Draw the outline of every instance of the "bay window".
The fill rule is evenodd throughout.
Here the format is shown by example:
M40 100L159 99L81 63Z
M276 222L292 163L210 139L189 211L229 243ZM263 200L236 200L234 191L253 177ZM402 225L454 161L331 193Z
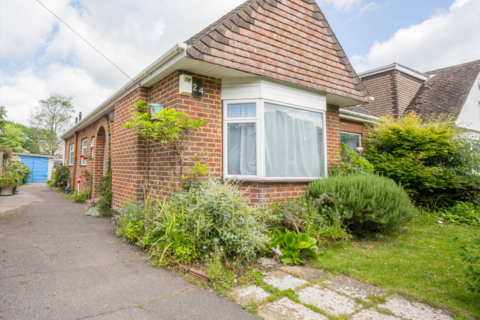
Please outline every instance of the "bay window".
M325 119L323 112L301 107L278 103L263 99L247 101L228 101L224 103L224 131L227 135L224 139L225 177L230 178L240 176L244 179L271 180L290 180L315 179L324 175L326 170Z

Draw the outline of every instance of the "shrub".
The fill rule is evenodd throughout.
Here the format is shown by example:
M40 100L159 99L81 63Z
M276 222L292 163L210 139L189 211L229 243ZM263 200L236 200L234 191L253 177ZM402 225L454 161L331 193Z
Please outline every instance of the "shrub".
M329 172L330 175L347 174L351 174L355 173L362 174L372 174L374 171L374 166L359 152L352 151L347 149L347 146L343 143L341 151L337 150L332 156L334 160L330 163Z
M350 237L346 231L341 221L336 219L337 215L335 210L327 207L319 208L313 198L307 196L303 196L296 199L292 199L282 202L275 202L271 208L273 213L269 225L269 229L274 229L292 231L299 233L306 233L320 241L329 240L336 240L345 239Z
M77 203L86 203L86 201L90 199L90 192L87 190L82 190L84 191L76 192L73 194L74 200Z
M0 188L9 188L14 187L18 184L12 179L0 179Z
M55 182L58 183L62 183L66 186L70 177L70 171L68 166L63 166L56 169L55 174Z
M433 210L450 205L455 201L473 201L480 190L480 176L474 173L480 165L479 141L471 137L462 134L462 130L456 127L454 119L450 117L440 116L423 121L416 113L410 113L399 119L388 116L375 124L371 135L368 141L365 156L374 166L376 172L391 178L402 185L417 205L429 206Z
M464 272L467 284L467 288L470 292L475 293L480 293L480 237L478 234L476 237L464 240L460 240L457 236L453 239L459 243L458 250L458 258L455 260L459 260L463 264L464 268Z
M97 189L101 196L97 207L99 211L100 211L102 215L111 215L112 198L113 194L112 189L112 176L111 159L109 156L107 174L101 178L101 181Z
M267 250L265 244L269 239L266 233L266 223L270 217L270 211L250 206L244 192L239 189L237 183L232 181L221 182L215 179L194 184L186 190L181 189L172 195L168 202L161 204L161 209L146 225L149 235L154 233L156 237L163 237L170 231L181 234L186 244L194 246L196 254L204 260L214 253L216 246L228 256L237 256L248 260L256 257L257 253ZM172 229L173 220L176 226ZM167 239L173 239L170 234Z
M450 223L460 225L480 226L480 207L475 207L475 205L471 203L465 202L457 202L455 205L448 209L445 209L442 213L443 219L446 223Z
M138 242L138 238L144 234L145 205L144 201L139 201L137 202L129 203L125 203L119 216L115 217L114 219L117 229L117 235L120 237L125 237L129 242L134 243Z
M392 180L378 175L365 175L353 174L355 175L335 176L317 180L309 184L309 194L315 200L318 210L332 211L336 213L333 219L343 222L343 225L356 235L363 235L374 232L391 232L403 225L414 217L414 210L411 205L409 198L405 191Z

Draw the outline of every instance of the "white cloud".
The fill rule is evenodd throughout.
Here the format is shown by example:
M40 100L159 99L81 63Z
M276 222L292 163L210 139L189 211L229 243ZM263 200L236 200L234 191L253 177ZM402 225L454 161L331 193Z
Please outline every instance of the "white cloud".
M396 62L421 71L427 71L467 62L480 59L479 31L480 27L480 0L456 0L448 11L438 13L421 23L407 28L398 30L390 39L384 42L375 42L368 54L363 56L353 56L351 60L356 70L360 72Z
M1 0L2 9L0 15L0 28L2 32L0 51L2 62L0 90L0 104L7 107L9 119L26 124L30 108L52 93L75 96L74 103L77 109L86 115L99 105L112 93L129 81L124 75L35 1ZM144 0L140 1L122 0L77 0L73 1L57 0L39 0L129 75L133 77L176 43L185 41L245 0L210 0L206 1L188 0Z
M364 0L316 0L318 1L320 5L325 4L333 5L337 10L348 10L356 6L361 4Z
M365 4L360 8L359 12L361 15L365 15L370 12L374 11L380 8L381 6L374 2L370 2L366 4Z

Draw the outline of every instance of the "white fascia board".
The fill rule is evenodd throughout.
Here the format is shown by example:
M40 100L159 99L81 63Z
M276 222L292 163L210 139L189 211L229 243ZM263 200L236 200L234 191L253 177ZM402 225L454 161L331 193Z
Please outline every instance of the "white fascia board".
M405 67L396 63L394 63L389 65L374 69L363 72L358 74L359 77L362 78L386 72L393 70L397 70L414 77L423 81L425 81L429 78L428 75L421 73Z
M178 43L169 50L158 59L137 75L133 80L129 82L89 114L67 131L61 138L65 139L70 136L76 131L80 130L96 121L99 114L104 113L113 109L115 104L133 91L142 86L142 82L145 78L150 77L152 73L156 72L163 67L163 65L173 58L179 55L182 57L186 56L187 45L183 43Z

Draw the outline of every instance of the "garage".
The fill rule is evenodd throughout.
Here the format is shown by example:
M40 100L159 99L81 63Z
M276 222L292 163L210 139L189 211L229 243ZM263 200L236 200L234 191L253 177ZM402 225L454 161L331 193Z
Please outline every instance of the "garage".
M31 178L27 182L40 183L46 183L51 175L51 171L53 167L53 160L55 157L43 155L31 154L19 154L15 153L21 160L25 164L29 167L32 172Z

